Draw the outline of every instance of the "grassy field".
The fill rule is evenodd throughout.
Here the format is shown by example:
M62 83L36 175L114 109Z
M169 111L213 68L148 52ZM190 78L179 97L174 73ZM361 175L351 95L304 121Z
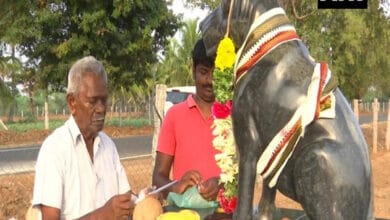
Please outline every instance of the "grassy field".
M119 117L106 117L105 124L106 126L129 127L140 127L144 126L149 125L149 122L147 118L133 118L125 117L127 118L122 118L122 121L120 121ZM20 132L24 132L33 130L37 130L44 129L44 121L42 120L36 120L38 121L30 122L21 122L7 123L6 125L8 129L8 130L13 131ZM66 117L62 118L56 118L49 120L49 128L52 129L58 128L60 126L69 118ZM0 131L5 130L4 128L0 126Z

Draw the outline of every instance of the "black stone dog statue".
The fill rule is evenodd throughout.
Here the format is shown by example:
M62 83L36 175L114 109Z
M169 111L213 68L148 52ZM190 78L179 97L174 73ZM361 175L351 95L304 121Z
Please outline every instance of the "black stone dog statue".
M239 162L238 206L233 218L237 220L262 219L272 219L276 189L301 204L306 214L310 219L319 220L324 219L335 220L339 219L354 220L373 219L373 207L372 178L369 151L360 127L348 103L324 63L318 64L310 56L307 48L299 38L284 12L276 1L268 0L235 0L229 11L230 0L221 0L221 5L211 13L201 22L200 27L208 54L215 54L218 43L225 35L228 16L231 13L229 34L238 50L235 68L235 81L232 118ZM252 206L255 182L257 171L263 176L263 187L262 196L257 208Z

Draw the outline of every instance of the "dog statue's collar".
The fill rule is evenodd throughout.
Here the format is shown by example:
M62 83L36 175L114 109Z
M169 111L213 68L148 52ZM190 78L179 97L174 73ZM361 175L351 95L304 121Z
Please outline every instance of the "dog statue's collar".
M319 118L335 118L335 98L333 92L335 85L333 82L331 73L326 63L320 62L315 66L311 81L308 88L306 100L301 104L287 124L278 132L265 149L261 155L257 165L257 172L264 178L270 178L269 185L271 188L275 186L280 175L292 154L299 140L304 135L306 126Z
M237 84L244 74L263 57L279 45L292 40L299 40L294 27L289 21L283 9L278 7L270 10L259 16L253 23L243 44L238 52L234 70L235 74L235 83Z

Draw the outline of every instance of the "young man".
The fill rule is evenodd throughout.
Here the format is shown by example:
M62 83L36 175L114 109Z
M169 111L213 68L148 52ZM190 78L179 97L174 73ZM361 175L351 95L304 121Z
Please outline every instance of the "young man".
M43 219L110 219L127 218L131 215L135 205L131 198L130 188L125 171L120 162L114 142L102 131L106 112L108 91L107 90L107 76L102 63L90 55L77 61L69 71L68 79L67 100L71 115L64 125L54 131L43 143L37 159L33 199L33 207L39 209Z
M172 181L170 178L170 171L172 167L173 180L179 181L163 193L166 197L169 191L181 194L187 189L192 186L198 186L199 192L205 200L215 200L219 189L219 179L220 169L217 165L214 156L217 152L212 145L213 136L211 126L214 120L211 112L211 108L215 98L213 90L213 80L214 58L207 57L203 40L199 40L196 44L192 54L193 64L192 68L196 89L196 94L188 97L186 101L175 105L170 108L165 117L160 131L154 170L153 173L153 185L159 187Z

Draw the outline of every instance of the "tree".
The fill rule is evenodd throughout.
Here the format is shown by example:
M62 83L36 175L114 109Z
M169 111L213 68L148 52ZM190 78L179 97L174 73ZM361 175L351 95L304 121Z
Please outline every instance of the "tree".
M299 1L285 1L286 11L289 12L289 17L293 20L302 40L308 45L311 55L317 60L327 61L330 65L333 74L337 77L340 87L344 93L349 99L356 98L362 98L369 88L374 87L383 94L387 87L383 85L390 83L387 69L390 62L387 57L389 53L389 24L378 9L378 0L369 1L369 5L368 9L360 10L317 10L315 2L304 0ZM295 3L295 15L291 5ZM380 51L374 48L382 48Z
M186 2L186 6L191 7L200 7L202 9L210 9L212 10L218 7L220 3L220 0L189 0L187 1Z
M390 49L390 21L388 15L388 11L386 15L385 5L383 9L384 13L382 11L378 6L382 1L378 0L370 1L368 9L364 11L363 21L367 29L364 33L366 40L364 41L365 55L365 62L368 66L366 74L370 80L370 86L375 88L377 92L375 97L390 97L390 90L389 86L390 82L390 63L389 59Z
M0 0L0 7L4 8L0 12L0 28L3 30L0 33L0 39L3 44L7 46L11 47L14 55L16 51L20 52L19 49L19 45L24 37L37 35L37 32L32 24L33 24L33 20L29 17L30 4L26 1L15 1L17 2L2 1ZM35 67L24 63L20 61L20 65L21 71L17 71L17 75L11 71L7 77L13 81L19 84L23 84L28 92L30 99L31 110L31 115L34 116L33 99L33 89L37 80L35 79L37 78L35 74L36 72ZM1 53L2 59L9 59L2 53ZM15 57L15 59L20 59L20 57Z
M62 89L65 81L64 74L69 69L69 65L81 56L91 54L103 61L110 77L110 88L120 87L121 84L127 84L142 83L145 78L149 77L147 69L145 72L145 66L156 61L156 53L166 45L168 37L173 35L177 27L177 20L167 8L165 1L144 1L138 0L130 3L123 1L106 2L62 1L56 1L52 3L41 1L36 4L30 4L28 14L24 14L26 20L34 20L29 29L32 34L23 34L19 43L21 47L22 53L38 64L41 87L46 88L49 81L52 89ZM14 33L21 30L13 26L7 29L15 29ZM13 24L19 24L17 19ZM30 2L25 2L27 6Z
M162 64L158 68L158 74L157 78L158 82L167 84L169 86L178 86L189 85L193 84L192 73L191 53L196 41L200 38L200 34L196 32L198 19L186 21L184 25L180 30L181 37L180 42L176 38L171 39L171 43L169 45L166 49L165 57Z
M389 16L389 5L388 1L380 0L375 0L369 1L368 9L355 10L317 10L317 1L307 0L282 0L281 2L290 19L294 24L301 39L308 47L312 57L319 61L324 61L328 62L333 74L338 80L340 87L348 99L357 98L362 98L370 88L375 88L377 95L386 97L390 96L390 90L389 86L390 80L389 68L390 62L388 58L390 47L389 43L390 39ZM220 2L217 0L191 0L187 2L191 7L198 6L208 8L213 8Z
M8 110L8 121L13 123L13 120L16 108L16 101L15 96L19 93L16 87L17 83L17 80L13 79L12 76L20 76L23 71L22 65L19 59L15 55L15 47L11 47L11 55L4 55L5 48L1 50L0 65L0 93L1 95L0 100L2 105L3 111L6 114Z
M11 10L15 15L11 13L0 20L0 29L7 30L0 37L7 42L11 40L11 36L18 36L14 39L19 47L22 54L29 58L28 65L36 69L38 75L35 87L44 89L48 95L51 91L63 91L66 80L66 74L73 62L82 56L93 55L103 62L108 73L110 91L120 90L122 85L126 90L135 84L144 85L146 79L152 77L148 68L149 64L157 62L157 52L165 47L168 38L174 34L178 26L178 20L167 7L165 0L143 0L127 1L123 0L103 1L30 1L25 0L16 2L0 2L0 6L4 11ZM4 22L5 18L10 19Z

